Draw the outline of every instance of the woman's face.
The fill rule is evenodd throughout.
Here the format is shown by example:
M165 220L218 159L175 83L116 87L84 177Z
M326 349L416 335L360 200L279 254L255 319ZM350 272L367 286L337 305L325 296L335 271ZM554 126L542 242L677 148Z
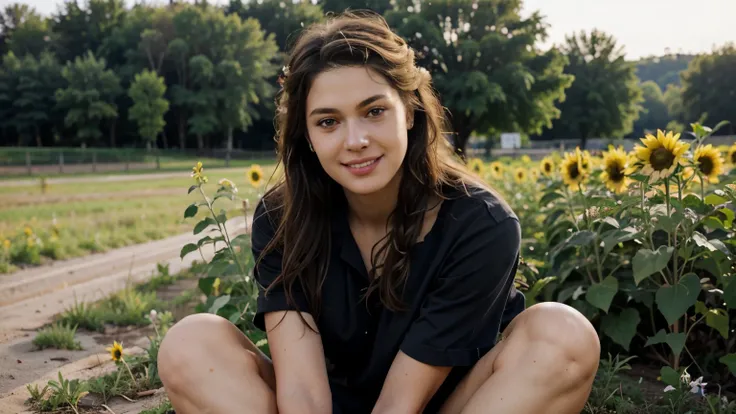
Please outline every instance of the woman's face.
M308 137L324 170L348 192L358 195L365 195L377 192L386 187L396 176L403 162L407 148L407 130L413 121L398 93L382 76L366 67L343 67L323 72L315 77L306 101L306 113Z

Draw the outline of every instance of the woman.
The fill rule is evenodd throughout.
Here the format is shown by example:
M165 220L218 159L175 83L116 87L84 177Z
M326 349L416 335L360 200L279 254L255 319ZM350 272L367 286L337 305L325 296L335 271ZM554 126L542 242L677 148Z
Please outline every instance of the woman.
M254 324L268 333L271 361L231 324L217 315L191 315L174 326L163 341L159 356L160 376L177 413L429 413L560 414L581 412L591 388L599 357L598 336L586 318L571 308L558 304L540 304L524 310L523 296L512 285L519 257L520 231L518 219L504 201L457 163L443 134L447 130L441 105L432 90L429 72L415 67L413 51L376 14L346 14L309 28L296 43L284 71L283 88L279 94L277 123L279 160L284 166L285 179L263 197L255 210L252 239L256 278L262 285ZM503 340L496 345L500 330Z

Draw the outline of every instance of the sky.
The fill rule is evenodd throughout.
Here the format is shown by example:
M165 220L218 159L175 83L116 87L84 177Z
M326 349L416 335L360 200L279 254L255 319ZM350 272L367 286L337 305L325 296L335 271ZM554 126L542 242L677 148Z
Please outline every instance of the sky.
M533 11L539 11L546 17L545 21L550 25L548 45L564 42L565 35L582 30L600 29L614 36L624 48L627 58L632 59L654 55L663 55L669 48L669 52L696 53L707 52L728 42L736 42L736 27L732 18L736 15L736 0L523 0L523 11L526 16ZM45 16L54 12L61 0L0 0L0 6L17 1L32 5ZM214 0L215 3L226 3L228 0ZM126 0L126 4L131 4L133 0Z

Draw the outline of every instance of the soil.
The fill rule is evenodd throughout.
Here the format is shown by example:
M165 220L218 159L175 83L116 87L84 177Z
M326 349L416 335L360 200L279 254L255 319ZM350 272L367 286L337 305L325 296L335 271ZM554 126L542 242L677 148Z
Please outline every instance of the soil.
M59 262L14 273L0 278L0 414L30 413L25 401L28 397L27 384L38 384L41 389L51 379L56 379L59 371L67 379L84 379L99 376L114 369L114 365L105 349L115 340L122 341L127 353L143 352L148 345L148 336L154 334L151 328L111 328L102 333L79 330L76 335L85 350L79 351L55 350L36 350L32 343L36 330L51 322L53 318L75 302L94 302L124 288L129 284L143 282L157 274L156 264L168 264L172 275L188 267L193 260L202 260L198 252L192 253L181 259L178 254L184 244L197 241L200 237L187 233L166 239L123 248L100 254ZM116 414L137 413L158 404L165 395L160 389L156 394L131 403L121 398L113 400L108 405ZM180 279L172 285L160 287L156 296L162 300L171 300L186 291L196 288L197 279ZM227 222L228 231L232 238L245 232L244 218L236 217ZM192 311L192 303L172 309L175 318L179 319ZM211 248L203 251L206 260L214 255Z

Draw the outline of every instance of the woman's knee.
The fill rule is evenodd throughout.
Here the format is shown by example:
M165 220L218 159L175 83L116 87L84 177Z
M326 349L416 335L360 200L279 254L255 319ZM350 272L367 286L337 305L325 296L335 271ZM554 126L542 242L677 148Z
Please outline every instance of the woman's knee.
M224 318L211 314L194 314L186 317L169 329L160 346L158 356L158 364L159 376L166 387L175 391L184 390L196 385L197 378L202 378L203 370L212 369L218 362L212 359L226 358L233 354L244 355L245 363L251 363L256 370L257 366L255 359L250 352L245 352L233 330L232 324Z

